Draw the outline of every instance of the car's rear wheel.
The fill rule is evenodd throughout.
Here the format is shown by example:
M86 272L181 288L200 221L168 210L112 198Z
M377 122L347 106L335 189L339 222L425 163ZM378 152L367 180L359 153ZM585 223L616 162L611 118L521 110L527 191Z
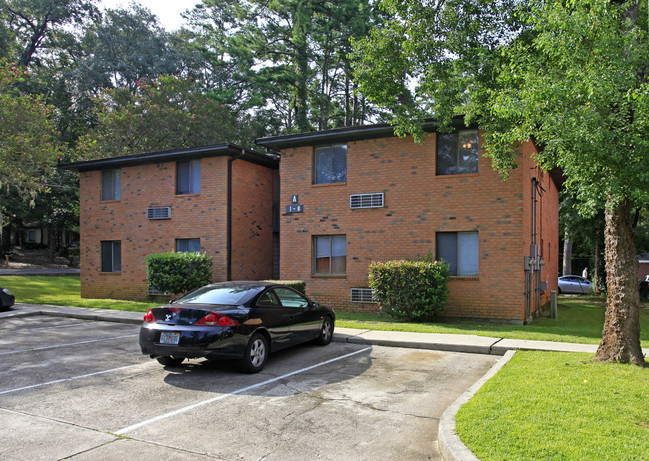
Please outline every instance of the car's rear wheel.
M185 357L169 356L164 356L160 357L157 357L157 361L161 364L165 366L177 366L181 364L185 359Z
M314 341L319 345L328 345L331 341L333 337L334 326L334 322L331 317L327 316L323 321L319 337Z
M262 333L255 333L251 338L248 343L245 350L244 356L240 361L240 365L243 370L250 373L255 373L261 371L265 366L268 356L269 351L267 338Z

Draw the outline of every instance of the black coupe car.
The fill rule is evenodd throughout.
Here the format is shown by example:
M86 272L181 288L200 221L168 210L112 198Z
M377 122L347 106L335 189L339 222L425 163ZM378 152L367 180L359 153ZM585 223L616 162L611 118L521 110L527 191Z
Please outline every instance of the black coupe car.
M332 309L311 300L301 293L284 285L265 282L222 282L200 288L167 305L150 309L144 317L144 322L140 330L140 344L142 353L157 359L162 365L178 365L186 358L237 359L244 371L255 373L263 369L270 352L310 341L324 346L331 342L334 329L335 315Z
M8 309L12 306L14 305L15 299L14 295L7 289L5 288L1 288L0 286L0 308L4 309Z

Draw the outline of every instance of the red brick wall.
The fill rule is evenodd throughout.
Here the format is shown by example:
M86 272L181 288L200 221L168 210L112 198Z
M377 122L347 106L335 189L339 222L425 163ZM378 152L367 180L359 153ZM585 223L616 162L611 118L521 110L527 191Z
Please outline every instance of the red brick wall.
M232 280L256 280L271 279L273 275L273 247L272 224L273 198L273 178L275 171L268 168L240 160L235 160L232 164L232 245L231 276Z
M550 300L550 291L558 289L559 261L559 218L558 214L559 192L549 174L536 165L531 157L536 151L532 143L528 143L523 146L523 155L521 161L524 174L523 185L523 197L528 197L524 202L524 220L527 231L525 237L525 254L530 255L530 245L532 241L532 178L535 177L539 182L541 189L537 195L537 212L536 242L539 247L540 255L544 263L541 269L541 281L548 281L548 290L542 290L540 307L545 306ZM531 313L535 314L533 304Z
M376 310L378 305L350 303L350 287L366 287L369 262L425 256L430 252L435 253L435 233L442 231L478 231L480 244L479 277L455 277L451 279L449 299L445 315L452 317L475 317L517 322L523 322L524 253L530 246L525 244L529 231L525 226L524 203L529 197L522 192L523 168L512 171L509 180L504 181L492 170L489 159L480 157L479 174L435 176L436 135L431 135L420 144L413 143L411 139L385 138L347 143L347 184L312 185L313 147L290 148L283 154L280 168L281 184L281 210L288 204L295 193L304 207L302 214L283 215L281 219L281 275L283 279L301 279L307 281L307 293L322 302L344 311ZM345 234L347 241L347 268L345 276L325 277L312 275L312 236ZM349 194L385 192L385 208L353 210L349 209ZM555 251L559 236L551 245Z
M121 200L101 202L100 197L101 171L82 172L80 176L81 204L81 291L83 297L127 299L147 299L147 285L144 258L148 254L175 250L175 239L200 238L201 250L213 257L213 281L227 280L227 169L228 157L209 157L201 159L201 194L176 195L176 162L170 162L122 168L121 189ZM255 178L251 183L258 190L269 187L264 168L241 161L234 161L237 183L235 197L239 196L245 202L249 189L242 185L241 176L251 171ZM122 252L122 273L101 273L101 240L120 240ZM147 210L148 206L171 206L171 220L147 220ZM245 270L247 262L233 255L233 259L237 264L237 274ZM235 233L243 235L249 222L237 222ZM257 239L248 244L237 243L239 252L248 250ZM264 222L271 218L262 217L262 231L269 234L268 239L272 238ZM251 202L258 200L262 193L258 192L251 197ZM241 210L249 214L250 210Z
M531 304L531 315L538 313L536 309L546 306L550 299L550 291L558 289L559 255L559 228L558 215L559 193L557 188L549 174L536 165L532 157L537 151L532 143L526 143L522 148L521 166L523 173L522 190L524 211L523 220L525 229L524 238L524 254L529 256L531 251L530 246L532 242L532 218L533 214L532 197L533 183L531 178L536 178L541 188L537 194L536 217L536 242L539 247L540 256L544 263L541 269L540 281L548 281L548 289L541 292L540 305ZM537 288L533 278L532 289Z

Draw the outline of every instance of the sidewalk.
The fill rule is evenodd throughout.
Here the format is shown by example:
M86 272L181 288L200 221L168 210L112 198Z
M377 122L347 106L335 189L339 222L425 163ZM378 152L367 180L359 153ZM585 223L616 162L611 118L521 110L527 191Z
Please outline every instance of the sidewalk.
M469 400L480 388L483 384L500 370L514 354L516 350L556 351L596 353L597 345L507 339L472 335L417 333L341 328L336 328L333 341L369 345L436 350L454 352L487 354L504 356L485 376L478 381L445 411L440 421L438 433L439 448L445 460L478 460L473 454L461 441L455 432L455 415L461 406ZM55 306L35 304L17 303L11 311L0 312L0 320L40 315L67 317L88 320L135 324L142 324L144 313L90 308ZM649 356L649 349L643 349L644 354Z

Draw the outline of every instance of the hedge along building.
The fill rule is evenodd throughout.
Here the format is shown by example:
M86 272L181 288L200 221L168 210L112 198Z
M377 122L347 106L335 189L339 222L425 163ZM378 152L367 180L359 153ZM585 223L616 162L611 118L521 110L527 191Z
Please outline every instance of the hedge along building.
M489 319L514 323L525 322L549 301L550 290L557 290L558 264L558 176L542 172L531 157L537 150L532 142L522 143L520 164L505 182L495 173L479 148L479 132L475 127L466 129L458 118L452 134L438 134L434 122L427 122L423 128L430 134L419 145L410 137L396 138L390 125L373 125L259 139L257 144L281 153L280 172L281 183L280 266L281 279L305 279L307 292L316 299L337 309L350 311L376 311L378 307L368 286L368 267L371 262L423 257L430 254L450 264L449 298L444 316Z
M274 218L273 207L279 197L278 158L232 144L222 144L198 148L103 159L66 164L62 168L80 171L80 232L81 296L92 298L145 299L153 293L148 289L145 259L146 254L174 251L201 251L213 257L213 280L278 278L278 224Z

